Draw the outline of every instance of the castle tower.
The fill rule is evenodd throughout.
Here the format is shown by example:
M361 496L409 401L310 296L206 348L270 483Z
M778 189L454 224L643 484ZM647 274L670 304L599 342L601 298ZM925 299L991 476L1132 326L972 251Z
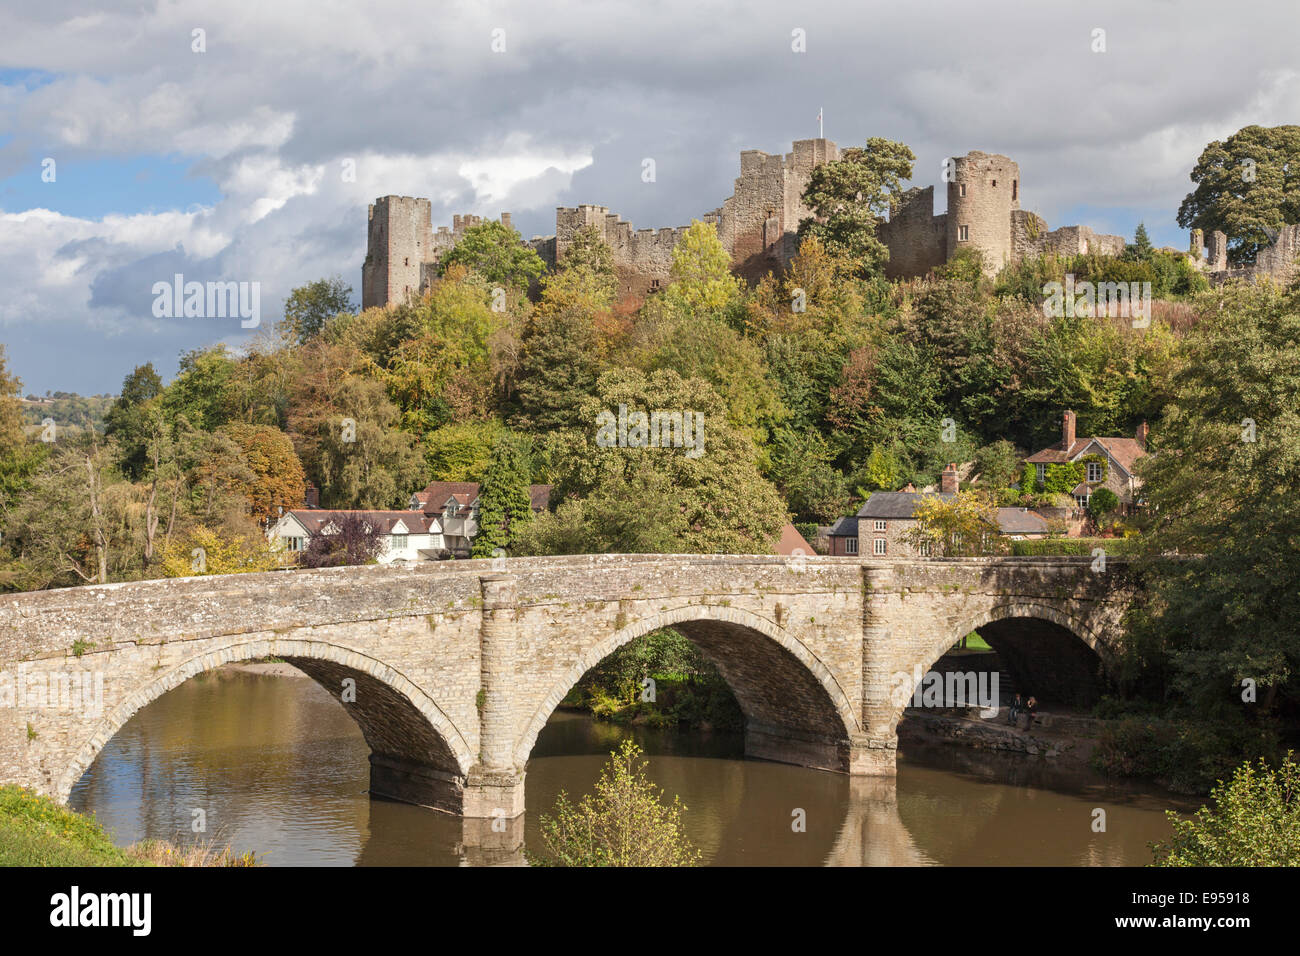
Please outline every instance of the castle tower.
M421 287L421 264L431 256L432 248L431 201L426 199L390 195L378 199L369 206L368 246L362 277L362 308L380 307L405 300L408 295L418 294Z
M1011 213L1019 208L1019 166L1006 156L973 151L965 156L954 158L955 168L953 178L948 184L948 193L946 258L950 260L960 250L970 246L983 252L986 273L995 274L1013 258Z

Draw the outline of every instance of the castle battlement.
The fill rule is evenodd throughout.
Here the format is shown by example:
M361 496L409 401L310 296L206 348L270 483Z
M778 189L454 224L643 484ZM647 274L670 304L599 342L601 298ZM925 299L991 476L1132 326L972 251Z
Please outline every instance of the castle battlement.
M975 150L953 159L947 189L947 212L934 214L934 186L907 190L878 232L891 254L885 272L891 277L922 276L966 248L979 250L990 275L1012 262L1044 253L1121 252L1125 244L1123 237L1098 234L1086 226L1066 226L1050 232L1044 219L1021 208L1019 166L1008 156ZM840 148L830 139L795 140L789 153L772 154L753 148L740 152L740 174L734 181L733 194L699 219L714 225L738 275L755 282L769 271L784 268L795 254L798 225L811 214L802 197L815 167L840 159ZM399 302L423 289L437 272L436 263L481 217L469 214L454 215L451 226L430 227L431 204L429 199L386 195L369 207L368 253L363 270L363 306L368 307ZM574 207L557 207L555 235L533 237L528 243L551 266L562 260L579 228L594 227L610 248L621 294L645 295L668 283L673 249L688 227L637 228L604 205L580 204ZM510 213L503 213L500 222L510 227Z

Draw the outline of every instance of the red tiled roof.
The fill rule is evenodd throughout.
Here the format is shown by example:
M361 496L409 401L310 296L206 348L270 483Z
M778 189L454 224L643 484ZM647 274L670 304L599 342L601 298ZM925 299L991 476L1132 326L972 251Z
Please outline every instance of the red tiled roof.
M793 555L797 553L809 556L816 554L814 549L791 523L786 523L781 530L780 537L776 545L776 553L782 555Z
M1064 449L1062 440L1024 459L1030 464L1052 464L1067 463L1083 453L1087 446L1095 442L1103 448L1125 471L1132 473L1135 462L1147 454L1146 450L1133 438L1108 437L1076 438L1069 450Z
M446 502L453 498L462 506L470 505L479 495L480 484L476 482L430 482L425 489L414 496L421 508L428 513L441 514ZM535 484L530 486L530 501L533 510L544 510L548 507L551 485Z

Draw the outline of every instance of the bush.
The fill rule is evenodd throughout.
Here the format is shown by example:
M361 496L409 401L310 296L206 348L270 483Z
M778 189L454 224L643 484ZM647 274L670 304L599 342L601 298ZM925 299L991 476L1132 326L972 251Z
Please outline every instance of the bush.
M1141 554L1141 538L1132 537L1124 538L1074 538L1028 539L1011 542L1013 555L1026 557L1055 555L1060 556L1090 556L1095 548L1102 548L1109 557Z
M1277 735L1270 729L1226 721L1214 722L1132 716L1114 722L1102 730L1092 757L1093 768L1112 776L1141 778L1159 782L1178 792L1204 794L1233 770L1245 755L1264 757L1275 756L1279 749Z
M1175 833L1169 841L1151 845L1156 866L1300 866L1300 767L1288 752L1280 767L1275 771L1261 758L1257 768L1249 763L1241 765L1227 784L1219 782L1210 793L1214 807L1202 807L1191 819L1181 820L1172 810L1167 813Z
M682 832L681 817L686 808L675 795L671 804L662 801L662 790L650 781L645 773L648 762L635 742L625 740L602 770L593 792L574 804L563 790L556 801L554 816L543 814L539 825L546 854L535 862L559 866L696 866L701 856Z

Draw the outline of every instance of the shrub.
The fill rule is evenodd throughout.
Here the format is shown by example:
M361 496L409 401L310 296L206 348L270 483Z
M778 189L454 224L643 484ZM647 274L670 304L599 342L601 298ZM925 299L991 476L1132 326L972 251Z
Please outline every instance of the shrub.
M1121 556L1141 553L1141 539L1133 536L1123 538L1070 538L1030 539L1011 542L1012 554L1016 556L1043 556L1047 555L1070 556L1090 556L1095 549L1102 548L1108 556Z
M559 793L554 816L543 814L539 826L547 855L536 862L559 866L696 866L701 856L682 832L681 817L686 808L675 795L671 804L663 802L661 789L651 782L646 775L647 762L637 744L626 740L617 751L612 752L595 786L595 791L574 804L565 792Z
M1275 771L1262 758L1256 767L1249 763L1241 764L1228 783L1219 782L1210 793L1213 807L1203 807L1190 819L1182 820L1172 811L1166 812L1175 833L1169 841L1151 845L1156 866L1300 866L1300 767L1289 752Z

